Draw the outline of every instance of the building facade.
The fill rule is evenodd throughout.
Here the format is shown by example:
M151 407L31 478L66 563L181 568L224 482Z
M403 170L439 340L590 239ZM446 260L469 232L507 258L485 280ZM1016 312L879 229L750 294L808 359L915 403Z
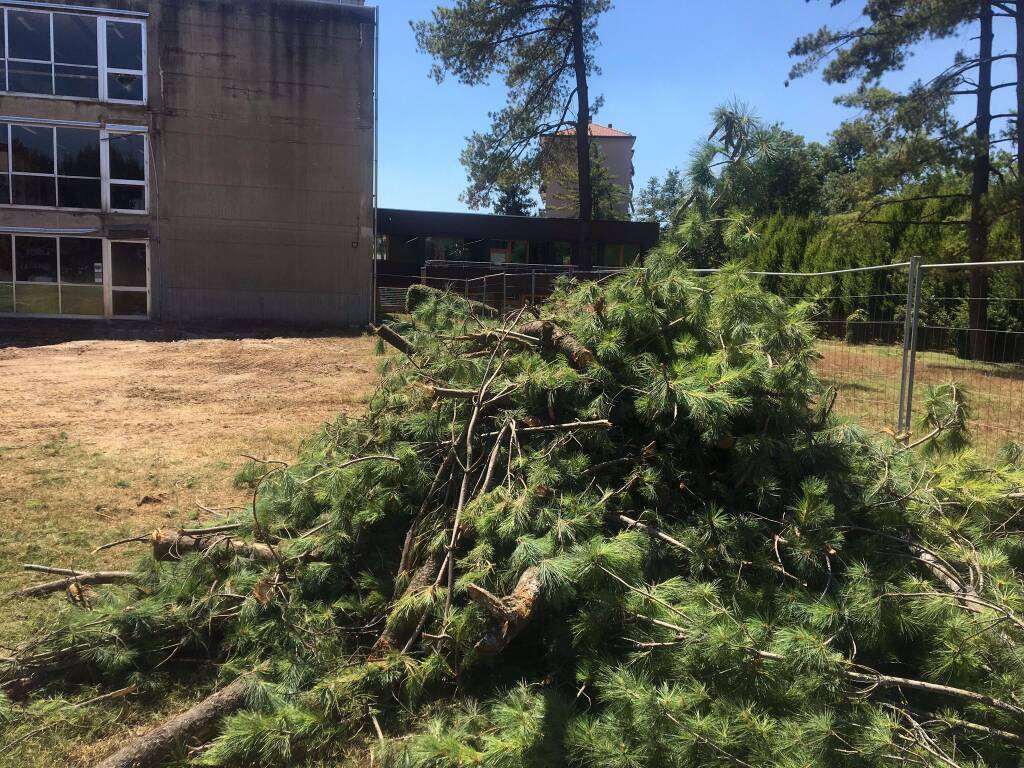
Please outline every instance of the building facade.
M79 318L146 318L165 321L241 320L324 325L363 325L371 314L374 183L376 14L357 0L0 0L0 314Z
M607 181L618 188L611 205L613 218L629 219L634 187L634 168L633 164L635 136L617 129L612 125L606 126L591 122L589 134L593 153L595 149L607 175ZM573 218L578 216L578 194L563 177L575 173L576 153L576 128L569 128L542 139L546 144L557 143L556 150L548 155L554 159L545 163L542 172L541 194L543 205L541 216L556 218Z

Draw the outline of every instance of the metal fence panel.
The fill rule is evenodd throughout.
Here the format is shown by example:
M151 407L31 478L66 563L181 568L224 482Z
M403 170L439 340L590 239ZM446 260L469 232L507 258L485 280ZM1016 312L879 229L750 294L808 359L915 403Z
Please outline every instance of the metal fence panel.
M837 413L856 418L871 428L901 437L917 431L928 387L957 380L968 391L971 410L969 425L976 448L991 456L1008 440L1024 441L1024 261L977 264L926 264L917 256L909 262L813 273L755 272L769 290L790 301L815 298L821 310L815 321L818 330L819 376L837 388ZM415 281L488 304L503 313L547 299L559 279L603 280L622 271L611 269L583 271L571 267L524 265L494 266L471 264L478 276L451 277L382 275L378 281L378 306L386 313L404 313L404 290ZM985 270L987 283L999 287L1000 294L984 299L986 323L982 326L970 321L980 316L966 297L971 272ZM718 270L693 270L707 275Z

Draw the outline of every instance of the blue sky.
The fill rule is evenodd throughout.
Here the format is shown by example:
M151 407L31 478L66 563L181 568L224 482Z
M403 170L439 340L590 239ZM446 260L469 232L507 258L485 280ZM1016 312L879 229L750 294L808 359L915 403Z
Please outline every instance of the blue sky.
M823 140L851 111L832 102L846 88L824 84L819 75L809 75L784 86L792 62L786 53L795 38L826 24L842 28L856 21L860 3L852 0L833 9L827 0L621 0L602 19L599 30L601 45L595 54L604 73L592 81L591 93L604 95L605 103L596 120L636 134L636 186L671 167L685 165L692 147L709 129L709 114L716 105L734 99L747 103L765 121L778 122L812 140ZM467 181L458 159L468 133L488 125L487 112L505 102L502 86L468 87L449 79L439 86L428 76L431 60L418 52L408 21L427 17L440 0L380 0L380 139L379 178L380 206L449 211L467 210L458 198ZM957 48L974 45L965 39L929 43L918 51L907 70L886 83L897 86L923 76L931 76L949 64ZM1005 49L1008 36L997 30L996 50ZM1001 92L1010 98L1012 88Z

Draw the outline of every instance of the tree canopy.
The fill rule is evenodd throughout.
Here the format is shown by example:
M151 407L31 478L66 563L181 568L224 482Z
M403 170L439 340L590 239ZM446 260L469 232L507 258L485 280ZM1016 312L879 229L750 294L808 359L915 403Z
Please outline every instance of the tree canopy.
M449 73L466 85L478 85L500 77L507 90L507 105L489 115L491 125L488 131L473 131L461 158L470 182L462 198L473 208L489 207L500 185L538 181L542 147L540 137L571 125L577 127L578 171L585 203L581 216L588 217L590 186L588 129L591 113L600 102L589 97L588 77L599 71L594 57L599 16L611 6L610 0L458 0L453 5L436 7L431 18L414 24L418 46L436 60L431 73L439 81Z

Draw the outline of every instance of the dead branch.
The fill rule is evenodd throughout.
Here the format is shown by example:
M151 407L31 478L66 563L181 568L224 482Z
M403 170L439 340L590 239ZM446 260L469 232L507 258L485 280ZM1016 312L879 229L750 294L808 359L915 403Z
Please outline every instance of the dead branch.
M97 764L94 768L147 768L158 765L173 754L178 745L188 741L206 739L218 720L240 708L244 702L248 682L243 676L218 690L189 709L145 733L126 746Z
M83 708L104 701L117 698L121 698L135 694L138 690L138 685L131 685L124 688L103 694L75 704L74 703L73 708Z
M671 545L688 553L693 555L693 551L683 543L665 533L658 528L649 524L643 523L620 514L615 516L619 521L632 528L636 528L646 533L651 536Z
M609 420L582 421L561 424L526 427L520 427L516 430L518 434L532 434L554 432L570 431L576 429L587 429L591 428L604 429L609 429L614 426ZM480 436L484 438L490 438L499 436L500 432L491 432Z
M243 527L242 523L235 523L231 524L226 524L204 528L184 529L180 529L180 533L191 536L206 536L221 533L232 532Z
M63 576L63 578L22 588L9 594L5 599L15 599L41 597L56 592L67 590L73 585L88 586L128 583L136 581L139 576L133 572L121 571L107 571L85 572L35 565L25 565L23 570Z

